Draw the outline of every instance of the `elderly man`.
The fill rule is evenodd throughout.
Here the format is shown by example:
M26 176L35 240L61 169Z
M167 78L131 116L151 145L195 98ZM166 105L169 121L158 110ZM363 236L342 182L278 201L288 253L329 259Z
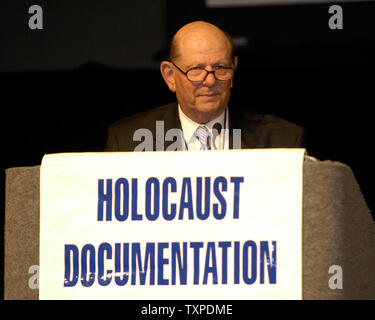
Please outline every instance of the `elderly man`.
M160 66L162 76L170 90L176 94L177 102L160 107L118 121L109 126L106 151L197 150L243 148L293 148L302 147L303 141L304 129L287 121L273 116L239 112L231 112L228 108L234 73L237 67L238 58L234 56L234 50L231 38L219 28L209 23L201 21L196 21L183 26L174 36L171 42L169 61L163 61Z

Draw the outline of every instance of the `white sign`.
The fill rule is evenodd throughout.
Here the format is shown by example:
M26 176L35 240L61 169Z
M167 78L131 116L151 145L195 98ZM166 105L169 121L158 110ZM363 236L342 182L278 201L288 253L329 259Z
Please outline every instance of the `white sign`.
M304 149L260 149L196 152L80 153L48 155L44 157L41 168L40 257L40 299L209 299L302 299L302 189Z

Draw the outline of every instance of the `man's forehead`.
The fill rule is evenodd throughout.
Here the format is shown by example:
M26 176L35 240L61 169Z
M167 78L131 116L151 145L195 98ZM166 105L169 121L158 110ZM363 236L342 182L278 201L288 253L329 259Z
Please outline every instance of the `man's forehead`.
M181 34L177 35L175 44L178 50L179 60L183 59L184 60L210 60L210 57L217 62L225 63L229 62L231 53L230 45L229 41L222 31L208 28L195 28Z
M206 50L192 49L182 45L179 49L179 53L176 60L184 64L185 67L204 66L211 65L215 65L230 64L231 60L230 50L224 48L219 50Z
M230 60L229 55L218 56L204 55L191 55L185 54L187 55L180 55L178 58L178 62L183 65L184 68L188 69L194 67L200 67L204 68L207 66L229 65L230 64Z

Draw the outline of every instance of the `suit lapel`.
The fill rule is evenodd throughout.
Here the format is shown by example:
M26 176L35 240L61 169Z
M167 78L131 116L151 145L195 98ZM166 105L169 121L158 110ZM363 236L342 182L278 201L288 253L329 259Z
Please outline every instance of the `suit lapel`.
M169 104L165 110L164 114L160 116L160 120L158 121L163 121L163 127L160 127L161 133L157 134L153 131L154 143L154 151L156 150L156 146L164 146L163 150L165 151L170 145L176 141L176 138L172 141L165 141L167 132L171 129L181 129L178 113L178 106L177 101L173 103ZM182 145L178 147L180 151L182 148Z

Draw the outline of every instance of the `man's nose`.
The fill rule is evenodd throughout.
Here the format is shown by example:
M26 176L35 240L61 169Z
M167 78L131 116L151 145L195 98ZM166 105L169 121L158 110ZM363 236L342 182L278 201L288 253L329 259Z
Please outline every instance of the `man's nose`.
M209 72L203 82L203 85L210 87L216 84L216 80L217 81L213 72Z

